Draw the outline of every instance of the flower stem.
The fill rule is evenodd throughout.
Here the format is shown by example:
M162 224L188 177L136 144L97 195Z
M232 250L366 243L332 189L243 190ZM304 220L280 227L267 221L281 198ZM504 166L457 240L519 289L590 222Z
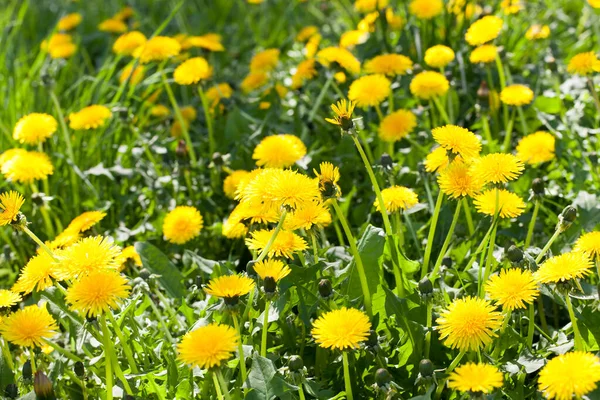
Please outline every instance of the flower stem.
M100 318L100 322L103 335L104 343L105 364L106 382L105 381L106 389L106 400L113 400L113 377L111 356L112 352L112 344L106 323L106 319L104 315Z
M424 358L427 359L429 358L430 349L432 333L431 327L432 325L432 312L433 304L432 299L426 299L426 319L427 329L425 337L425 343Z
M198 85L198 90L201 100L205 116L206 123L208 131L209 149L209 156L213 154L216 150L216 146L214 136L213 122L211 117L209 105L208 100L204 91L202 85Z
M469 233L470 236L473 236L475 231L469 202L468 201L467 197L463 197L462 201L463 203L465 214L465 218L466 220Z
M113 316L111 312L108 312L107 314L115 332L120 342L132 372L136 374L139 372L134 358L128 343L125 339L121 329L116 321Z
M279 233L283 226L283 224L287 214L287 210L285 207L282 212L278 223L271 237L264 248L259 255L256 262L262 261L268 254Z
M29 352L30 354L30 361L33 375L37 370L35 358L35 352L33 348L30 348Z
M221 369L217 369L216 371L216 375L222 389L223 393L224 399L229 400L230 400L230 398L228 386L223 376Z
M435 96L434 98L433 96L433 101L435 104L439 112L441 117L446 124L451 124L451 122L444 108L439 99L439 97Z
M24 225L21 229L37 244L45 251L48 253L55 262L59 262L59 261L51 250L30 230L25 226Z
M241 376L242 380L241 385L243 385L246 380L247 375L246 371L245 358L243 348L241 327L239 323L238 318L236 313L232 313L232 317L235 329L237 330L240 336L240 339L238 343L239 361Z
M515 111L514 108L510 115L510 119L509 119L505 128L506 129L504 143L503 141L502 151L504 152L508 152L511 142L515 116Z
M527 135L529 133L529 129L528 125L526 121L525 115L523 110L522 107L518 106L517 109L523 132L523 135Z
M8 365L9 368L12 372L14 369L14 364L11 352L10 351L8 342L6 340L2 340L1 343L2 347L2 351L4 358L4 359Z
M452 238L460 213L462 206L462 202L457 202L455 211L452 222L439 254L433 269L431 276L434 277L436 276Z
M598 112L600 113L600 99L596 90L595 87L594 83L591 77L588 77L587 80L588 86L592 95L593 98Z
M574 336L574 350L579 351L583 350L583 340L580 333L578 326L577 321L569 294L565 292L565 300L567 308L572 324Z
M460 352L450 365L445 371L446 375L448 375L457 367L459 363L466 353L465 349L460 351ZM435 398L440 398L441 394L442 393L445 386L445 381L442 383L438 384L438 385Z
M528 349L532 349L533 342L534 326L535 311L533 302L529 306L529 313L528 317L529 319L528 328L527 339Z
M318 249L316 233L311 230L309 233L309 234L311 238L311 242L313 250L313 259L314 257L313 263L317 263L319 259L318 253Z
M484 272L484 276L483 280L479 282L480 285L479 290L480 296L482 299L485 295L485 284L491 275L491 271L493 267L494 256L493 255L497 230L497 224L496 224L491 234L488 249ZM480 267L481 270L481 264Z
M351 381L349 370L349 365L347 351L342 351L343 363L344 376L346 396L347 400L353 400Z
M220 400L224 400L223 395L221 390L220 383L218 379L216 371L213 371L212 375L213 379L213 383L217 394L217 398Z
M553 235L546 244L536 259L535 258L536 263L539 263L543 257L557 238L561 232L560 229L556 229L554 234Z
M189 133L187 123L184 118L178 105L173 92L166 78L164 73L160 71L161 78L169 99L174 110L177 120L181 126L181 131L188 148L190 157L191 165L195 165L197 160L196 156Z
M268 321L269 309L270 305L270 301L268 299L265 303L264 317L263 322L262 332L261 345L261 351L260 353L261 357L266 357L267 351L267 341Z
M536 221L540 206L540 200L536 200L535 203L534 208L530 222L528 228L528 230L524 246L524 249L526 249L530 246Z
M435 232L444 196L444 192L439 191L430 225L424 256L421 273L421 279L423 279L427 274L429 268L429 264L434 240L435 236Z

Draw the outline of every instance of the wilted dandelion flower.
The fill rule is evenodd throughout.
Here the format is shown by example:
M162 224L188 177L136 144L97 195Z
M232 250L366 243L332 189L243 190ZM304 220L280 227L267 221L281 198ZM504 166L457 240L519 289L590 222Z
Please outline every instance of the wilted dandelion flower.
M435 68L443 68L455 59L455 55L454 51L450 47L442 45L436 45L426 50L424 58L425 63L429 66Z
M313 323L312 335L320 347L343 350L358 348L359 344L368 338L371 324L367 315L362 311L352 308L343 307L323 314Z
M409 5L409 9L410 13L420 19L431 19L441 14L443 10L443 2L440 0L412 0Z
M555 137L548 132L542 131L538 131L526 136L521 139L516 147L517 157L524 162L528 164L537 164L553 160L555 157Z
M525 35L525 37L529 40L533 40L544 39L548 37L550 33L550 29L548 25L544 25L534 24L530 26Z
M281 230L276 237L275 240L269 250L267 256L271 258L276 257L293 258L294 253L304 250L308 248L306 241L301 237L292 232L285 230ZM262 251L266 247L274 232L274 229L270 230L261 229L250 233L251 237L246 239L246 244L250 250Z
M0 226L7 225L15 221L25 201L23 196L19 193L15 191L11 191L0 194L0 208L2 211L0 214Z
M591 271L593 264L587 253L574 251L552 257L545 261L534 274L534 276L537 282L547 284L552 283L565 282L574 279L582 278L588 275Z
M487 215L492 216L496 215L496 209L500 218L513 218L522 214L525 208L525 202L517 195L504 189L490 189L475 196L474 203L478 212Z
M474 197L483 187L483 182L471 173L469 165L459 158L457 158L449 164L447 168L443 169L438 176L438 183L441 191L451 198L457 198L465 196Z
M139 58L140 62L144 64L154 61L162 61L178 55L181 50L181 46L179 42L173 38L162 36L156 36L146 41L143 45L140 46L132 53L134 57Z
M59 258L61 262L57 269L56 274L62 279L72 279L89 273L93 271L104 269L118 269L120 265L118 258L120 254L120 248L112 243L110 240L101 236L82 238L81 240L65 249L60 253Z
M474 22L468 29L465 35L465 39L470 45L477 46L484 44L497 38L502 28L503 24L502 18L492 15L488 15Z
M65 299L70 305L70 309L77 311L88 317L97 317L113 309L118 308L129 294L130 288L127 284L127 280L115 270L103 269L99 269L91 272L78 278L67 291Z
M462 392L481 393L491 393L494 389L502 387L503 383L503 374L495 366L487 364L470 362L456 368L449 376L448 387Z
M383 9L388 6L390 0L355 0L354 7L358 12L367 13Z
M496 58L498 53L498 49L495 45L487 44L488 45L483 45L476 48L472 51L469 58L470 62L474 64L481 63L485 64L494 62Z
M205 289L206 293L212 296L223 298L229 301L239 298L239 297L247 294L254 288L255 284L252 279L244 275L239 274L237 275L224 275L210 280Z
M412 69L413 63L411 59L403 55L397 54L382 54L384 55L379 55L366 62L364 68L366 73L373 74L381 74L389 76L405 75Z
M304 206L293 211L286 219L284 223L284 229L292 231L299 229L303 229L307 230L312 228L314 226L328 226L332 221L328 208L323 205L323 203L317 201L313 201L305 204Z
M238 186L240 182L243 178L248 176L249 172L245 170L235 170L230 173L223 181L223 190L226 196L234 200Z
M57 29L61 31L68 31L73 29L78 26L82 22L82 18L81 14L77 13L71 13L62 17L59 21L57 25Z
M268 260L261 261L254 264L253 267L256 273L260 278L264 280L268 277L273 278L276 283L291 273L291 269L281 261L276 259L266 259Z
M101 22L98 26L99 31L114 33L122 33L127 31L127 24L121 20L112 18L110 18Z
M135 69L133 68L134 64L132 63L124 67L119 76L119 83L122 84L128 80L130 85L136 85L141 82L144 78L144 74L145 70L144 66L140 65L136 66Z
M381 191L385 207L388 213L393 213L400 210L405 210L415 206L418 202L417 194L411 189L401 186L396 185L385 189ZM375 200L374 205L377 211L381 211L379 201Z
M486 284L486 292L490 298L502 306L504 310L524 309L528 304L532 304L539 292L537 285L532 273L528 270L522 270L518 268L504 269L497 275L492 276Z
M297 136L289 134L281 134L268 136L262 139L260 143L255 148L252 157L256 161L256 165L260 167L275 168L281 168L290 167L305 156L307 150L305 145Z
M377 74L364 76L354 81L350 86L348 97L350 101L354 102L357 106L362 107L377 106L388 97L391 92L391 82L383 75Z
M37 180L43 180L54 173L54 169L53 165L47 154L35 151L16 152L12 157L5 161L2 165L1 171L5 178L15 182L27 184Z
M423 71L415 76L410 83L410 90L412 94L421 99L427 100L436 97L444 95L449 89L449 82L443 74L433 71Z
M268 74L264 72L260 71L250 72L243 80L240 85L240 87L244 93L249 93L265 85L268 81Z
M2 289L0 289L0 308L4 308L11 307L21 301L22 299L21 295L10 290Z
M18 346L31 347L43 347L45 339L50 339L57 333L58 327L54 319L47 310L45 306L39 307L36 305L31 305L17 311L4 318L0 324L0 332L4 339Z
M315 67L316 60L312 59L308 59L301 62L296 69L295 73L292 76L292 83L291 87L294 89L297 89L303 86L305 82L315 77L317 74Z
M356 103L342 99L335 104L331 104L331 108L334 113L334 119L325 118L326 121L332 124L340 126L344 130L348 130L353 127L352 116Z
M582 398L587 394L593 391L597 388L597 382L600 381L600 358L593 354L581 351L575 351L559 355L548 362L542 369L539 374L538 383L539 389L543 394L546 399L565 400L570 400L574 398Z
M340 177L339 168L335 166L329 162L322 162L319 166L319 171L313 170L319 182L319 189L323 198L326 199L339 197L341 194L341 190L338 184Z
M42 252L32 257L21 271L19 278L12 287L12 291L20 293L28 294L34 291L40 292L52 286L53 286L52 278L56 278L56 270L57 264L47 252Z
M479 153L481 150L481 142L475 134L467 129L453 125L445 125L445 126L434 128L432 131L433 138L441 147L454 154L458 155L467 160L478 157Z
M173 75L175 82L181 85L189 85L198 83L199 81L209 79L212 75L213 69L203 57L194 57L185 61L176 68Z
M52 136L57 131L57 122L52 115L41 113L31 113L21 118L15 126L13 133L13 138L21 143L29 144L33 145L44 142L48 138Z
M484 184L491 183L505 183L517 179L522 173L524 169L523 162L517 157L511 154L505 153L491 153L483 156L475 160L471 166L473 175L482 180Z
M433 172L440 171L447 167L449 163L449 158L446 149L442 147L437 147L429 153L426 157L424 164L425 168L427 172Z
M195 207L189 206L178 206L168 213L163 222L163 233L165 237L169 242L177 244L183 244L198 236L203 226L203 218L199 211Z
M534 95L533 91L525 85L518 84L514 84L506 87L500 92L500 98L501 102L508 105L519 106L530 104L533 101Z
M410 110L400 109L383 118L379 125L378 135L380 139L386 142L395 142L401 140L414 130L417 124L417 120L415 115Z
M279 60L280 50L272 48L264 50L254 55L250 63L250 72L256 72L260 71L265 72L269 72L273 70L276 66Z
M586 233L579 237L575 245L573 250L577 252L582 252L586 254L593 260L600 260L600 231L595 231Z
M230 358L238 346L239 340L239 336L235 329L227 325L213 323L199 328L186 334L177 347L179 360L193 367L198 367L202 369L206 369L219 366L224 361Z
M502 325L502 316L500 312L495 311L495 307L485 300L474 297L468 297L460 299L454 300L447 309L442 311L440 318L437 319L438 328L440 332L440 337L444 342L445 345L451 348L457 348L461 351L476 351L492 342L493 338L498 335L494 332Z
M316 55L318 61L326 67L328 67L332 64L337 64L351 74L358 74L360 71L360 61L347 50L339 47L328 47L319 51Z
M317 26L304 26L296 36L296 41L301 42L305 42L309 39L314 35L318 33L319 31Z
M138 48L143 45L147 42L146 36L142 33L138 31L132 31L123 34L116 39L113 45L112 49L115 54L124 55L131 55Z
M580 53L571 58L567 67L567 71L572 74L587 75L591 74L595 72L600 72L600 61L594 52L583 52L585 53Z
M95 129L104 126L106 122L113 115L108 107L101 105L92 105L87 107L86 107L77 112L69 114L70 128L77 130L86 130Z

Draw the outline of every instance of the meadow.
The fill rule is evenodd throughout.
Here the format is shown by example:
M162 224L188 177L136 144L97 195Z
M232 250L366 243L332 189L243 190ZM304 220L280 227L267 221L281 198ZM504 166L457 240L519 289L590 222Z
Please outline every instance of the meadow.
M4 0L0 12L0 398L29 400L320 399L557 399L600 399L600 166L600 0L120 0Z

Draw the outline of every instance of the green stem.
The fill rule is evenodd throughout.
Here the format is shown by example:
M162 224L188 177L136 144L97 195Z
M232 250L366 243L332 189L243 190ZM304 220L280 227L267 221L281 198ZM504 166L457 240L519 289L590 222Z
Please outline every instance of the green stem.
M468 201L467 197L463 197L462 201L463 203L465 213L465 217L467 224L469 235L473 237L475 230L473 222L472 215L469 202Z
M8 365L9 369L14 372L14 364L11 352L10 351L8 342L6 340L2 340L1 342L2 348L2 352L5 360Z
M120 342L132 372L136 374L139 372L134 358L131 349L128 344L128 343L125 339L123 334L117 322L116 322L112 313L108 312L107 314L115 332Z
M402 248L404 245L405 241L404 236L403 227L400 216L400 211L398 211L393 213L393 217L395 222L398 239L399 246Z
M243 386L244 382L245 382L247 377L245 361L245 357L243 349L241 325L239 323L238 318L236 313L232 313L232 317L235 329L236 329L240 336L240 339L238 343L239 361L241 376L242 380L241 385Z
M432 333L432 314L433 304L432 299L427 299L426 310L426 319L427 329L425 337L425 342L424 359L428 359L429 357L431 341Z
M528 329L527 341L528 347L531 351L533 344L534 325L535 311L534 305L533 303L529 305L528 310L529 313L528 318L529 318Z
M264 317L263 322L262 332L261 345L261 354L260 352L261 357L266 357L267 353L267 342L268 322L268 318L269 312L270 302L268 299L265 303Z
M588 76L587 81L588 85L598 112L600 113L600 99L596 90L595 87L593 80L589 77Z
M443 259L451 241L460 213L462 204L459 200L457 203L455 211L451 225L443 244L440 252L437 259L433 270L431 276L433 277L437 276L437 273L442 263Z
M298 392L300 400L305 400L305 395L303 389L303 383L301 382L298 386Z
M351 379L349 371L349 365L348 356L346 351L342 351L343 363L344 376L346 396L347 400L353 400L352 387L351 383Z
M518 106L517 109L523 132L522 133L523 135L527 135L529 133L529 129L528 125L526 121L525 115L523 110L522 107Z
M465 349L460 351L460 352L450 365L445 371L446 375L449 375L458 365L466 353ZM445 386L445 381L440 383L439 383L436 391L436 395L435 398L439 399L443 390Z
M217 369L216 372L217 377L223 392L224 399L229 400L230 400L229 390L228 387L227 383L223 377L221 369Z
M282 212L278 223L271 237L255 262L261 262L267 255L276 239L283 226L287 214L287 210L285 207Z
M51 250L30 230L25 226L24 226L19 229L21 229L37 244L45 251L48 253L55 262L59 262L59 261Z
M567 307L568 312L571 320L574 334L574 349L577 351L583 351L583 340L580 333L578 326L577 321L569 294L567 292L565 295L565 300Z
M210 111L208 100L204 91L202 85L198 85L198 90L201 100L205 116L208 131L209 149L209 155L211 155L215 152L216 148L215 140L214 135L213 123Z
M311 238L311 245L312 243L314 261L312 261L316 264L317 263L319 259L318 252L318 247L317 242L316 233L311 230L309 233L309 234Z
M112 352L112 344L106 323L106 319L104 315L100 319L101 328L103 333L104 345L105 363L106 379L105 383L106 389L106 400L113 400L113 377L111 356Z
M44 339L42 339L45 344L52 347L52 348L68 358L75 362L83 362L83 359L78 356L75 354L61 347L55 343L51 341Z
M192 143L189 133L186 120L184 119L174 95L174 94L165 76L165 74L160 71L161 78L169 99L174 110L178 121L181 127L182 134L187 145L189 152L191 164L195 166L197 159Z
M511 142L515 116L515 111L514 108L510 115L510 118L506 126L506 130L505 137L502 148L503 152L508 152Z
M440 190L437 198L433 214L430 225L424 256L421 273L421 280L426 276L429 269L429 265L433 244L435 233L444 196L444 193Z
M439 112L441 117L446 124L451 124L451 122L445 110L438 97L436 95L434 98L433 96L433 101L435 104Z
M216 371L213 371L212 375L213 379L213 383L216 391L217 397L219 400L223 400L224 399L223 396L221 389L220 383L217 376Z
M485 265L484 276L483 280L479 282L480 288L479 287L480 293L480 297L484 298L485 294L485 284L491 275L491 271L493 267L494 256L493 255L497 230L497 224L491 234L491 235L488 247L488 251ZM481 264L479 267L481 268Z
M549 249L555 240L557 239L561 232L560 229L556 229L553 235L546 244L536 259L535 260L538 264Z
M524 246L524 249L526 249L530 246L536 221L540 206L540 200L536 198L533 212L528 228L528 230Z

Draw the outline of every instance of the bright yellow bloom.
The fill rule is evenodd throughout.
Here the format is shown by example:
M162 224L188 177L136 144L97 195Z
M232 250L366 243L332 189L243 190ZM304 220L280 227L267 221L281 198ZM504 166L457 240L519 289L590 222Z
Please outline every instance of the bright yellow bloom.
M80 233L76 231L68 230L70 229L66 229L62 232L51 241L48 241L45 243L51 250L62 249L72 245L76 243L81 237ZM44 249L38 249L38 253L42 253Z
M532 304L539 292L537 285L532 273L528 270L522 270L518 268L504 269L497 275L492 276L486 284L486 292L490 298L502 306L504 310L509 310L522 309L526 308L527 304Z
M238 186L240 182L244 177L248 176L249 172L245 170L235 170L230 173L223 181L223 190L226 196L234 200Z
M600 8L600 0L587 0L589 5L594 8Z
M332 124L340 126L344 130L349 130L353 125L352 120L352 116L354 109L356 105L354 102L343 99L334 104L332 104L331 108L334 114L334 118L325 118L326 121Z
M223 222L222 229L222 235L229 239L239 239L245 237L248 230L246 226L238 220L236 220L230 217L225 221Z
M135 12L135 10L130 6L125 6L117 13L113 16L114 19L121 20L126 20L134 16Z
M73 43L67 43L54 46L50 46L48 50L51 58L56 59L65 59L71 57L75 53L77 49L77 45Z
M284 229L292 231L299 229L303 229L307 230L312 228L314 226L320 226L324 227L330 225L332 220L328 208L326 207L320 202L313 201L304 205L303 207L297 209L287 217L284 223Z
M524 7L520 0L502 0L501 4L502 10L506 15L509 15L516 14L523 9L524 9Z
M72 220L69 224L65 230L80 233L88 230L102 220L106 215L106 213L102 211L89 211L81 214Z
M544 25L534 24L530 26L525 35L528 40L533 40L544 39L548 37L550 33L550 29L548 25Z
M435 68L443 68L455 59L455 55L454 51L450 47L442 45L436 45L426 50L424 58L425 63L429 66Z
M128 246L123 248L120 256L120 260L122 264L120 270L124 269L128 260L132 260L133 264L138 267L142 267L143 265L141 258L139 254L136 250L134 246Z
M256 273L263 280L268 277L273 278L276 283L291 273L291 269L281 261L276 259L266 259L268 260L261 261L254 264L253 267Z
M276 66L279 60L280 50L272 48L274 49L267 49L254 55L250 63L250 71L253 72L269 72L273 70Z
M503 26L503 22L502 18L492 15L488 15L474 22L468 29L465 35L465 39L470 45L477 46L487 43L497 38Z
M178 66L175 70L173 76L175 82L181 85L189 85L198 83L199 81L209 79L212 75L213 69L203 57L195 57L187 60Z
M138 65L134 70L133 65L135 64L131 63L124 67L119 76L119 83L124 84L128 79L130 85L136 85L141 82L144 78L144 74L145 70L144 66Z
M469 58L470 62L474 64L479 63L490 63L494 62L496 58L498 53L498 49L495 45L487 44L488 45L483 45L476 48L472 51Z
M20 209L23 205L25 201L22 195L15 191L11 191L0 194L0 209L3 211L0 214L0 226L8 225L9 224L16 220L17 216L19 215Z
M506 87L500 92L500 99L504 104L516 106L520 106L529 104L533 101L534 95L533 91L525 85L518 84L514 84Z
M338 198L341 194L341 190L338 183L340 176L339 168L335 166L329 162L322 162L319 166L319 171L313 170L318 179L319 183L319 189L324 199L328 199L333 197Z
M103 21L98 25L98 29L101 31L113 33L122 33L127 31L127 24L121 20L110 18Z
M449 375L448 387L462 392L481 393L490 393L496 388L502 387L503 383L503 374L495 366L487 364L470 362L460 366Z
M131 55L138 48L143 45L147 42L146 36L142 33L138 31L132 31L123 34L117 38L112 48L113 52L117 54L124 55Z
M600 231L595 231L586 233L579 237L579 238L575 244L573 251L582 252L586 254L593 260L600 260Z
M233 299L247 294L254 288L255 284L252 279L244 275L225 275L212 279L205 288L206 293L212 296L229 299Z
M553 160L555 157L555 137L550 133L543 131L538 131L524 137L519 141L516 149L518 158L528 164L537 164Z
M356 0L354 4L354 8L359 12L365 13L369 13L377 10L381 10L387 7L389 3L389 0Z
M213 86L206 91L206 96L210 103L211 103L211 107L215 107L223 98L228 99L233 95L233 89L229 84L225 83L220 83L214 86Z
M359 344L368 338L371 324L367 315L362 311L352 308L343 307L323 314L313 324L312 335L320 347L336 349L342 350L358 348Z
M47 154L35 151L24 151L22 152L16 152L8 159L3 162L1 171L5 178L20 183L30 183L36 180L43 180L54 173L54 169L53 165Z
M294 89L297 89L303 86L305 82L313 78L318 74L315 68L315 59L308 59L301 62L296 69L296 72L292 76L292 83L291 87Z
M600 382L600 358L593 354L581 351L575 351L559 355L548 362L540 372L538 381L539 389L543 394L546 399L563 400L570 400L574 398L580 398L596 389L598 380Z
M195 207L189 206L178 206L168 213L163 222L163 233L165 237L169 242L177 244L183 244L198 236L203 226L203 218L200 212Z
M57 25L57 29L61 31L68 31L73 29L78 26L82 22L82 18L81 14L77 13L71 13L62 17L59 21Z
M351 48L359 44L366 42L369 36L369 33L361 30L351 30L345 32L341 35L339 43L339 47L344 48Z
M0 289L0 308L4 308L11 307L21 301L22 299L21 295L13 291L4 289Z
M321 35L317 33L310 38L306 44L305 47L304 51L305 51L306 58L310 59L314 57L317 52L319 46L321 41L322 37Z
M503 153L491 153L483 156L475 160L472 165L472 172L474 176L483 181L484 184L491 183L505 183L517 179L522 173L524 169L523 162L517 157L511 154Z
M39 307L36 305L31 305L19 310L3 319L0 325L0 332L4 339L16 345L26 347L43 346L44 340L52 338L58 332L58 327L54 319L47 310L45 306Z
M328 67L332 64L337 64L351 74L358 74L360 71L360 61L347 50L339 47L328 47L319 51L316 55L318 61L326 67Z
M304 250L308 248L306 241L301 237L292 232L284 230L281 230L278 234L269 251L267 256L271 258L276 257L293 258L294 253ZM273 234L274 230L268 230L263 229L251 232L251 237L246 239L246 244L250 250L262 251L267 245Z
M140 46L132 53L134 57L139 58L140 62L144 64L154 61L162 61L178 55L181 50L181 46L179 42L173 38L162 36L155 36L144 43L144 44Z
M388 213L393 213L400 210L406 210L414 206L418 203L418 198L416 193L411 189L401 186L396 185L385 189L381 191L385 207ZM377 211L381 211L379 201L376 199L373 205L376 207Z
M227 325L212 323L187 333L182 339L177 348L179 354L177 359L193 367L198 367L202 369L216 367L220 366L222 362L230 358L237 348L239 341L239 336L235 329Z
M427 100L436 97L444 95L448 91L450 86L449 82L443 74L433 71L423 71L415 76L410 83L410 90L412 94L421 99Z
M386 20L390 29L394 31L399 31L402 27L404 23L404 22L401 16L395 14L392 8L387 8L386 11Z
M296 41L301 42L305 42L309 39L314 35L318 33L318 27L316 26L306 26L305 28L304 26L296 36Z
M102 269L93 271L86 275L82 276L74 282L67 292L65 299L70 305L70 309L81 313L87 317L97 317L113 309L117 309L128 296L130 289L125 278L115 270Z
M449 165L449 158L446 149L442 147L437 147L429 153L426 157L424 164L427 172L437 172L441 171Z
M564 282L585 277L590 273L593 266L592 261L586 253L582 252L573 251L552 257L545 261L534 274L534 276L537 282L546 284L553 283Z
M391 82L383 75L377 74L364 76L356 80L351 84L348 95L349 100L353 101L357 106L362 107L377 106L388 97L391 92Z
M449 166L441 171L438 177L438 183L441 191L451 198L458 198L464 196L468 196L473 197L483 189L483 182L472 174L471 170L468 165L461 158L457 158L449 164Z
M453 125L448 125L435 128L432 131L433 138L441 147L454 154L459 155L466 160L469 160L478 157L481 150L481 143L478 137L467 129Z
M334 75L334 79L339 83L345 83L347 79L347 78L345 73L340 71L341 72L336 72Z
M408 110L400 109L388 115L381 121L378 132L378 135L380 139L386 142L395 142L405 138L408 134L412 132L417 125L417 120L415 114Z
M164 118L170 115L170 111L169 108L164 105L160 104L158 104L151 107L150 111L150 115L154 117L163 118Z
M183 48L186 49L192 47L202 48L211 51L216 52L220 52L225 50L225 49L221 42L221 35L213 33L209 33L204 35L198 36L191 36L186 38L182 44Z
M409 9L410 13L420 19L431 19L439 15L443 12L443 2L440 0L412 0L409 5Z
M441 315L437 322L440 334L440 338L444 340L445 345L451 348L457 348L461 351L476 351L492 342L493 338L498 335L494 332L501 326L502 320L502 316L488 301L474 297L467 297L460 299L454 300L447 309L442 311Z
M289 134L281 134L268 136L262 139L260 143L255 148L252 157L256 161L256 165L260 167L275 168L283 168L292 166L306 155L307 150L305 145L297 136Z
M398 54L384 54L375 57L365 63L365 72L372 74L381 74L389 76L405 75L413 68L413 62L408 57Z
M490 189L477 195L474 199L474 203L478 212L493 217L498 209L500 218L512 218L517 217L522 214L525 208L525 202L517 195L504 189Z
M594 52L583 52L585 53L580 53L571 58L567 67L567 71L572 74L587 75L591 74L595 72L600 72L600 61Z
M112 114L108 107L101 105L91 105L77 112L69 114L70 128L77 130L86 130L95 129L104 126L107 120L111 118Z
M73 279L78 277L98 270L107 269L117 270L120 266L119 260L120 252L120 248L112 243L110 240L101 236L84 238L72 245L62 251L58 256L61 262L54 273L62 279Z
M52 279L56 277L56 269L57 265L50 255L46 252L42 252L37 255L32 257L21 271L21 273L17 281L13 286L11 291L28 294L34 291L40 292L53 285Z
M268 77L267 73L260 71L250 72L244 79L241 83L240 87L244 93L249 93L265 85L268 81Z

